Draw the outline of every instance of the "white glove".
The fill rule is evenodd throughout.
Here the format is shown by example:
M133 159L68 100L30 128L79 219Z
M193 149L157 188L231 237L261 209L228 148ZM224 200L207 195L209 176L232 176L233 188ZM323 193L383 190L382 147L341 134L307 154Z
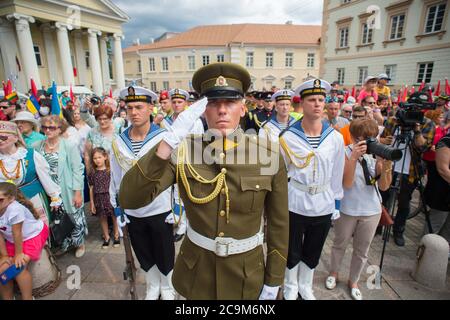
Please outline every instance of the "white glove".
M333 214L332 215L331 220L336 220L340 218L340 211L337 209L335 209Z
M53 201L51 202L50 205L51 208L61 206L62 204L62 200L59 196L58 199L59 200Z
M263 289L260 295L259 300L276 300L278 294L279 288L279 286L275 286L275 287L264 285Z
M123 215L124 219L124 221L122 221L122 216L118 217L117 219L117 223L120 228L125 227L127 223L131 223L130 222L126 215Z
M172 224L176 223L175 222L175 220L172 212L170 213L169 213L165 220L165 223Z
M186 110L181 113L177 118L173 125L166 128L168 132L163 139L164 141L172 147L172 149L176 149L179 144L192 130L194 126L196 121L204 112L206 108L208 101L206 97L198 101L193 104Z

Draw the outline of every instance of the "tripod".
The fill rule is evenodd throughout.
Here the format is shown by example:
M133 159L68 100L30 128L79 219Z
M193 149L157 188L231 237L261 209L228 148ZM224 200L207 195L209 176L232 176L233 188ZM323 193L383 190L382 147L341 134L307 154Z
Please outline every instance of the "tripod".
M389 198L387 202L387 209L390 215L394 217L394 211L396 203L402 189L402 185L405 181L402 178L405 167L407 152L412 152L413 148L415 148L414 143L414 137L411 137L412 128L397 126L394 129L394 136L396 131L400 128L400 134L396 135L394 140L393 147L399 149L401 145L404 145L403 156L401 159L402 163L400 173L397 173L395 180L389 191ZM432 228L429 215L429 211L425 203L424 196L424 187L420 178L418 178L418 185L417 187L419 191L420 200L423 204L423 212L424 212L429 232L432 233ZM381 280L381 273L387 241L389 241L390 231L392 226L386 226L383 233L383 247L379 267L380 269L379 274ZM416 177L420 177L419 164L417 159L411 154L410 159L414 169L414 173ZM395 167L395 161L393 165ZM408 169L408 175L409 173L409 167Z

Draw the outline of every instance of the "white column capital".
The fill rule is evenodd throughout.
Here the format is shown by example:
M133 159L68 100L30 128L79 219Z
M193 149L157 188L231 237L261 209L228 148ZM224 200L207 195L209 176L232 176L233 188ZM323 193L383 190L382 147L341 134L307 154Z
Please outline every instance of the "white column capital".
M120 34L114 33L113 36L115 40L123 40L125 38L123 34Z
M34 17L22 14L17 13L13 13L6 16L7 19L10 20L17 20L17 21L22 23L26 22L27 24L30 23L34 23L35 21Z
M45 33L46 32L50 32L55 28L49 23L43 23L42 25L41 23L40 30Z
M94 29L89 29L91 28L87 29L88 35L91 37L101 36L102 34L102 32L98 30Z
M56 22L55 25L56 28L61 31L73 30L74 29L72 25L60 22Z

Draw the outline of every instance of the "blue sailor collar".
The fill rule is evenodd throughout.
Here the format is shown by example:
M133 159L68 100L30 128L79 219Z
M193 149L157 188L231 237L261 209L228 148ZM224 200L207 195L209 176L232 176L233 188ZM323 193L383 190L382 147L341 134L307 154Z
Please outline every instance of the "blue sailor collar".
M174 121L173 119L173 115L169 115L171 116L166 116L164 119L170 124L168 125L172 125Z
M152 123L150 127L150 129L145 138L143 142L143 146L152 139L156 136L165 131L167 130L160 127L161 126ZM129 149L132 153L133 151L132 145L131 143L131 139L129 135L130 131L132 128L132 126L130 126L119 135L121 139Z
M293 133L303 140L309 145L309 142L304 131L301 124L302 124L302 119L299 119L291 125L280 134L280 136L284 134L284 132L289 131ZM318 146L330 135L330 133L334 131L334 128L326 121L322 120L322 129L320 137L319 145Z

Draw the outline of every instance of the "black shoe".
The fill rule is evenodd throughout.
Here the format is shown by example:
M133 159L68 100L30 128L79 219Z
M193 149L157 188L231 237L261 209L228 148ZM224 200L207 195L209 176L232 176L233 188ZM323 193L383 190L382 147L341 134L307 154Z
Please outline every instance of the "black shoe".
M184 235L185 234L175 234L174 237L174 242L177 242L183 239Z
M120 246L120 238L116 238L118 239L114 239L113 243L113 247L116 248Z
M394 233L393 238L394 236L394 241L397 246L402 247L405 245L405 241L403 235L403 233Z
M109 240L104 240L104 243L103 241L102 247L103 249L107 249L109 247L110 241L112 239L107 239Z

